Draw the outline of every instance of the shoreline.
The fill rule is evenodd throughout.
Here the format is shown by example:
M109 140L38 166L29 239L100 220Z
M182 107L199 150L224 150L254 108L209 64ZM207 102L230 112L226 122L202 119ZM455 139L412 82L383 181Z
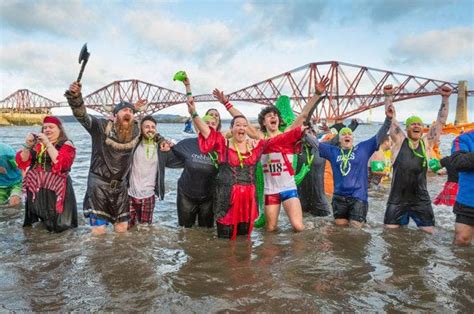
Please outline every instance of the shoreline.
M47 114L21 113L0 113L0 127L17 126L28 126L41 125L44 118ZM167 115L163 116L158 115L154 116L158 123L172 123L181 124L186 121L187 117L177 116L169 116ZM56 116L64 123L77 122L76 118L71 115L60 116Z
M48 114L42 114L20 113L0 113L0 126L28 126L41 125L44 118Z

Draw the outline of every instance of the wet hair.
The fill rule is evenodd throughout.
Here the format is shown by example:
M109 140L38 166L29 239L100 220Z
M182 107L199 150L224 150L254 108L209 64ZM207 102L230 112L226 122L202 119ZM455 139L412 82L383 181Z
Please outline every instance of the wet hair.
M258 116L258 122L262 132L267 132L266 127L265 129L264 123L265 115L269 113L274 113L278 116L279 120L279 124L278 127L280 128L283 124L284 122L278 109L274 106L270 105L261 110L261 111Z
M219 116L219 120L216 131L220 131L221 129L221 119L220 114L218 110L214 108L212 108L208 109L205 113L205 115L208 115L211 110L213 110L217 112Z
M231 129L234 125L235 120L239 118L242 118L246 120L247 122L247 118L245 116L241 115L237 115L236 117L235 115L231 121L230 125Z

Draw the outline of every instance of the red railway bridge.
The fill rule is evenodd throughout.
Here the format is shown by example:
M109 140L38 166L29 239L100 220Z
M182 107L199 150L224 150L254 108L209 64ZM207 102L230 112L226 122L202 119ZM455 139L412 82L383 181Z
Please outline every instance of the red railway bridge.
M327 61L308 64L235 91L228 94L229 100L255 103L262 105L272 105L280 95L288 95L292 100L292 106L295 113L299 113L308 100L315 93L315 85L324 76L329 77L329 85L325 99L320 103L315 113L314 119L341 120L370 109L383 105L383 86L390 84L399 87L392 101L397 102L415 98L435 95L439 94L438 90L444 86L450 87L454 94L458 93L458 83L444 81L335 61ZM149 104L144 114L152 114L171 106L186 103L186 94L149 83L134 79L113 82L84 97L84 102L87 107L108 116L108 108L121 101L127 101L133 103L140 99L147 99ZM0 101L0 111L46 112L52 108L68 106L64 101L57 102L24 89L16 92ZM216 101L211 94L194 95L195 102L209 102ZM464 96L474 96L474 91L466 91Z

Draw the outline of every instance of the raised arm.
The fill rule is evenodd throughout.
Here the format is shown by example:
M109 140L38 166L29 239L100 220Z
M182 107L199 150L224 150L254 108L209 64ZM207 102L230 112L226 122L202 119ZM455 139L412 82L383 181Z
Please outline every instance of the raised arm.
M449 111L449 97L452 92L451 88L447 87L448 86L444 86L440 89L440 93L442 97L441 105L439 109L437 119L434 124L432 124L428 132L426 139L432 148L439 140L443 127L446 123Z
M188 107L188 111L190 114L194 124L199 132L202 134L204 138L208 138L208 137L210 133L210 129L208 125L200 118L196 111L194 101L192 97L189 97L187 103Z
M92 127L92 121L93 117L88 114L85 107L81 92L82 86L80 82L75 81L70 85L69 90L66 91L64 95L67 99L68 103L72 110L73 114L80 123L89 131Z
M392 85L387 85L384 87L385 103L385 111L391 111L392 121L390 129L389 134L393 142L394 146L400 146L406 137L399 123L396 119L396 111L394 106L392 102L393 98L393 94L395 90Z
M189 76L186 73L186 75L183 81L182 81L185 87L187 99L188 101L193 99L191 87ZM194 121L194 119L192 119L192 126L193 124L195 131L196 129L198 133L197 127Z
M383 124L376 135L377 147L381 144L381 141L386 135L388 133L391 126L394 113L390 106L385 110L386 117L385 120Z
M241 115L244 116L241 112L230 103L227 96L223 92L216 88L213 92L213 96L222 104L224 105L227 110L231 115L233 117ZM259 140L264 138L264 134L249 123L247 130L247 135L251 138Z
M316 84L315 88L316 88L315 94L311 97L307 103L303 108L301 112L296 118L295 120L290 127L290 129L298 127L302 125L307 119L312 112L314 112L313 107L316 106L322 95L326 90L329 80L327 77L323 76L320 82Z
M309 131L305 134L304 139L308 145L312 147L317 149L319 145L319 142L316 136L315 136Z

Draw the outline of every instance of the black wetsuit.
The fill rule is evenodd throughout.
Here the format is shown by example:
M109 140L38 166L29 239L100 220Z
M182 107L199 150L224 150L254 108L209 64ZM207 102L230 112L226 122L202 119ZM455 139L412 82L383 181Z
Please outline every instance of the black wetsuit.
M177 184L177 207L179 226L192 227L195 223L197 217L199 226L204 227L213 227L214 214L212 205L215 179L217 173L217 169L209 156L200 152L197 138L189 138L181 141L173 147L171 151L163 155L167 156L163 160L167 167L172 168L184 168Z
M297 187L300 198L301 205L304 212L308 212L315 216L328 216L330 213L330 205L324 191L324 172L326 161L327 160L319 156L319 151L311 152L311 148L306 143L302 150L301 154L298 155L298 165L296 173L298 173L302 167L303 163L307 163L307 156L309 151L311 156L314 156L311 165L310 170L301 182Z
M427 161L424 159L415 155L408 143L408 139L404 139L398 155L393 165L393 176L390 193L385 214L384 223L387 224L404 225L408 224L410 216L416 223L420 227L434 226L435 222L434 215L429 194L427 190L426 174L427 170ZM421 142L415 151L420 155L423 155Z

